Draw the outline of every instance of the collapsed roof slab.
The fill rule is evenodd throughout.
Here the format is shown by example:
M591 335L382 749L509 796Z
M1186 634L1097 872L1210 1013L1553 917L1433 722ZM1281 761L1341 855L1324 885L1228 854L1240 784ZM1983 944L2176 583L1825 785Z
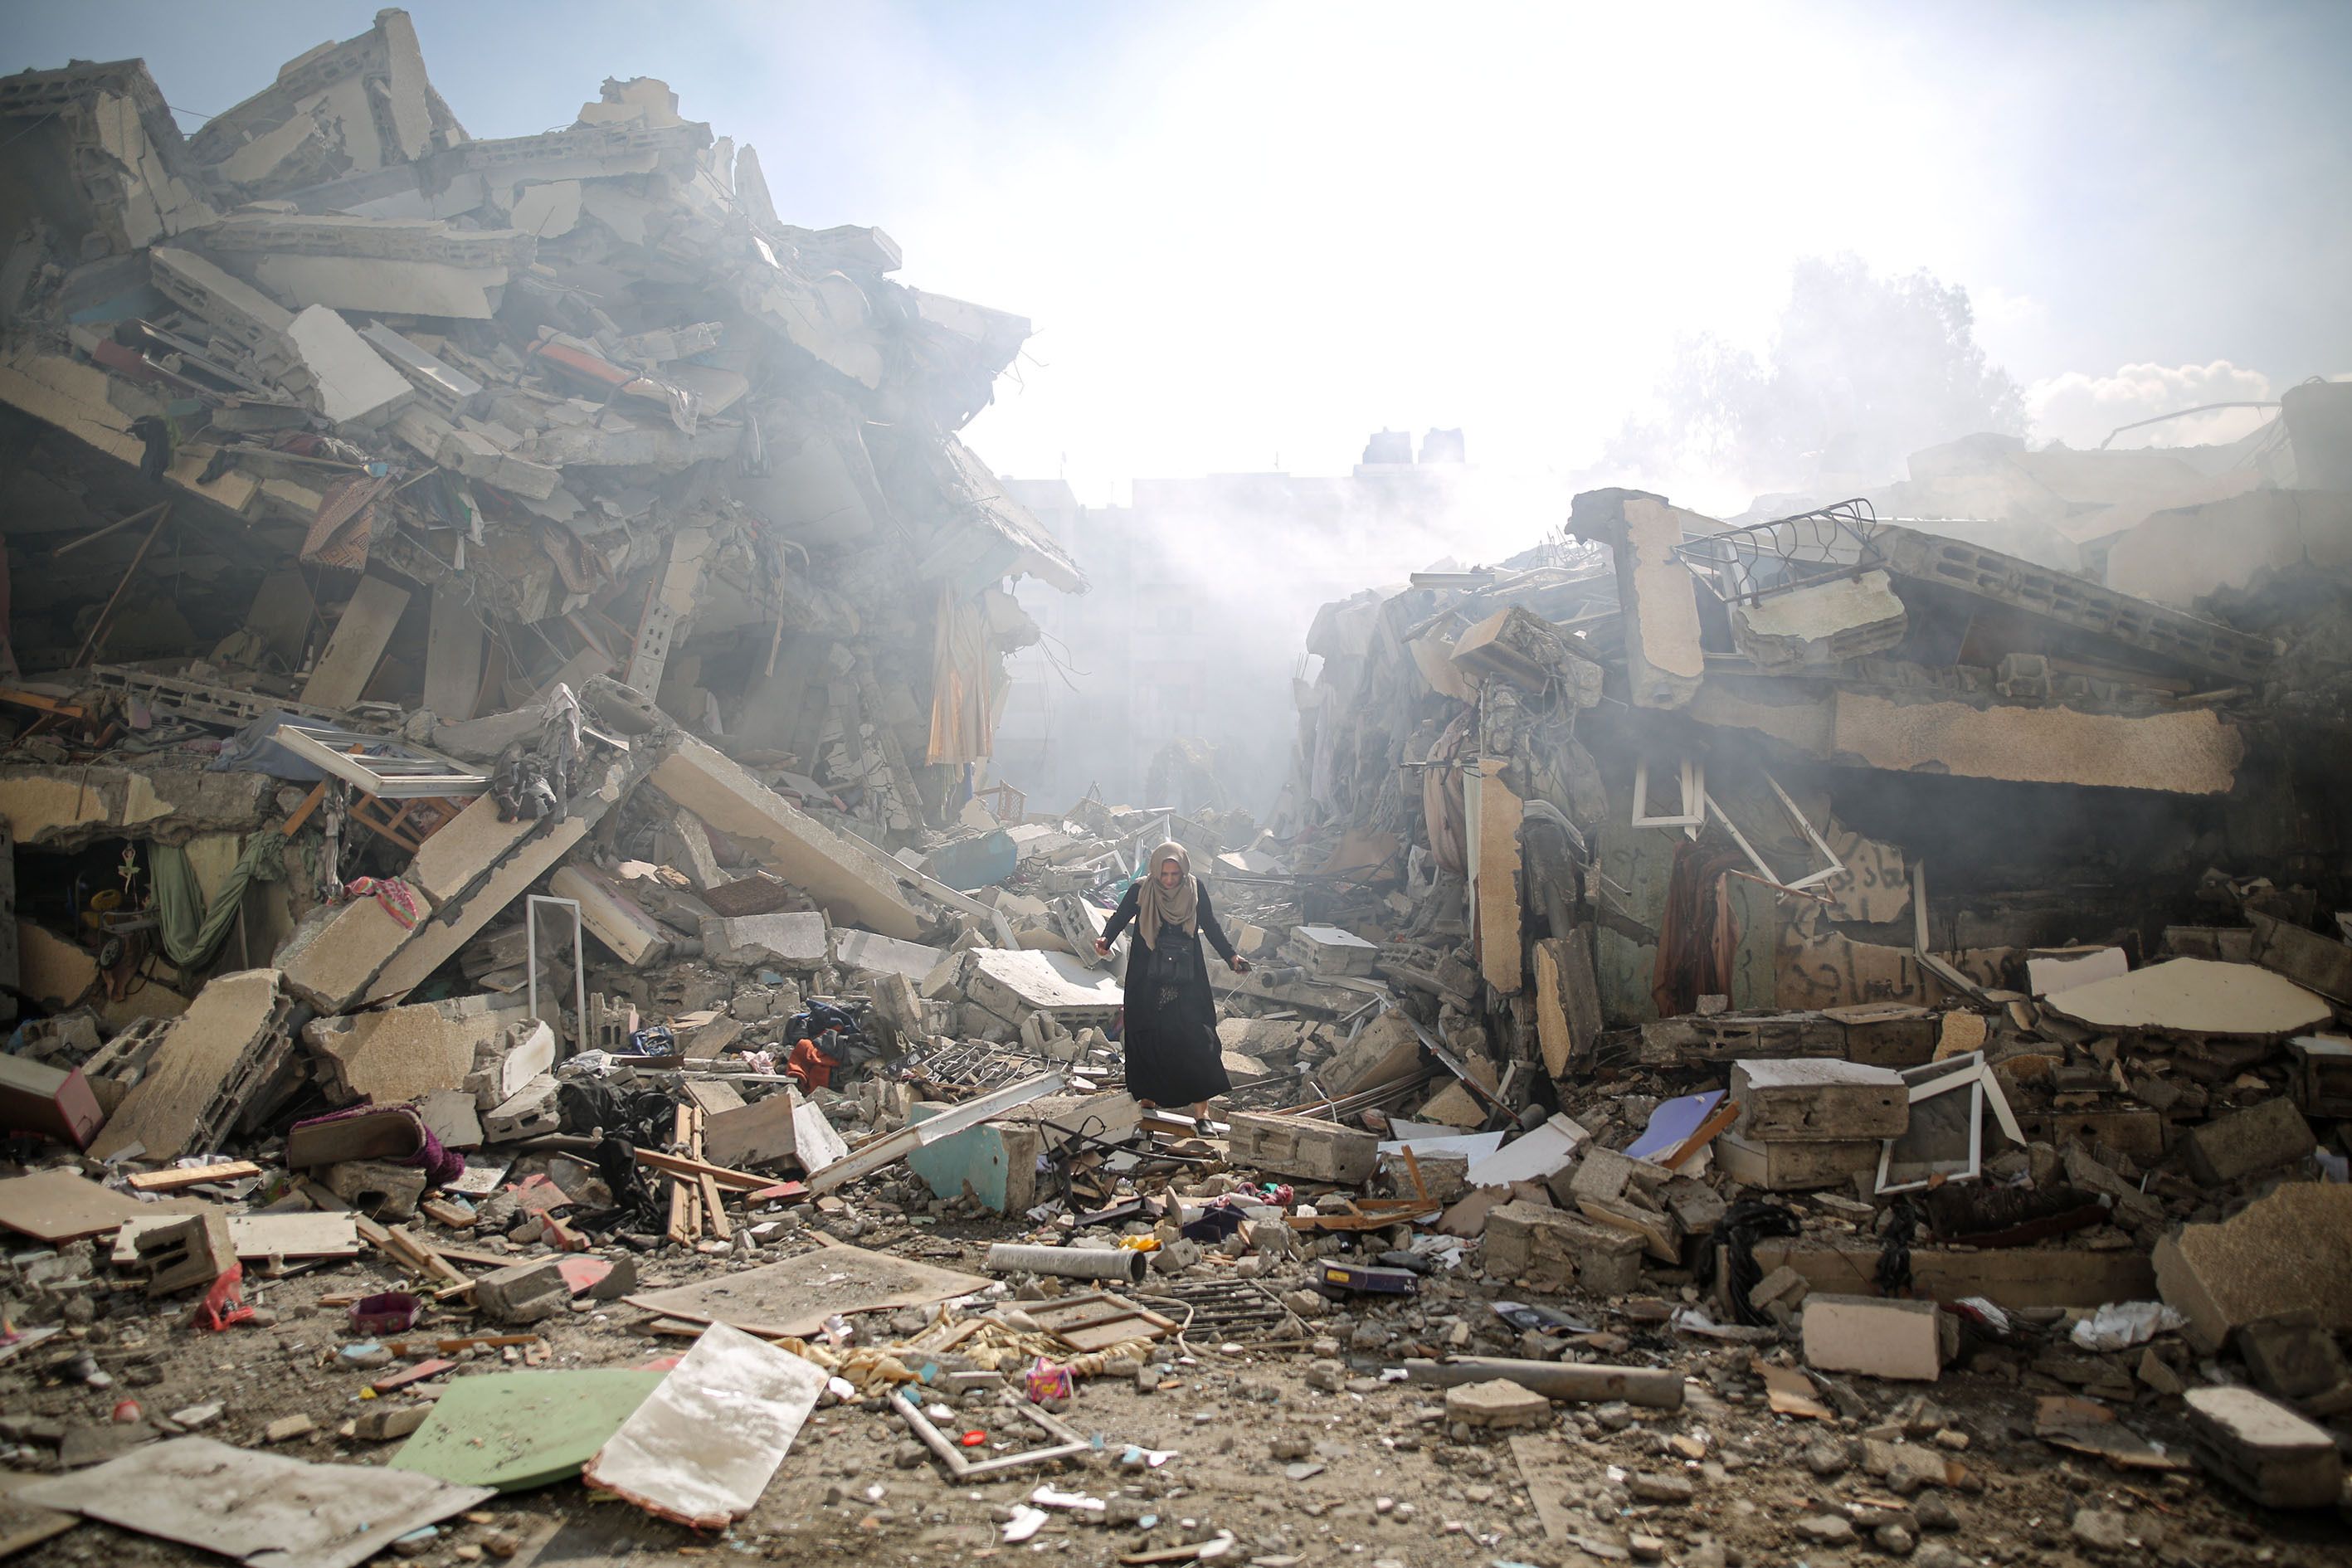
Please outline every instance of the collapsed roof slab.
M2185 610L2216 595L2255 592L2273 583L2315 577L2340 584L2352 581L2352 492L2263 489L2229 500L2158 512L2115 542L2107 554L2105 578L2108 588Z
M1631 702L1637 707L1676 710L1686 706L1700 688L1706 671L1695 578L1674 552L1687 532L1718 532L1720 523L1669 505L1663 498L1633 490L1605 489L1580 494L1573 502L1569 528L1580 537L1608 542L1614 552Z
M2179 795L2225 795L2232 788L2246 747L2241 732L2215 711L2202 708L2145 715L2088 713L2061 707L1979 706L1958 701L1915 701L1842 689L1835 699L1829 761L1898 772L1931 772L1979 778L2152 790Z
M2052 623L2100 637L2176 665L2236 680L2258 680L2278 658L2276 644L1995 551L1895 525L1880 525L1871 539L1895 574L1949 587L1982 601L2011 607Z
M2143 1030L2165 1034L2218 1037L2281 1038L2333 1020L2335 1011L2324 998L2266 969L2253 965L2183 957L2150 965L2124 975L2073 987L2042 1000L2043 1007L2089 1027L2104 1030Z
M249 831L261 826L271 811L278 781L261 773L164 767L131 768L92 764L75 766L0 763L0 813L18 845L64 850L82 847L100 839L118 837L181 838L205 833Z
M686 737L654 768L649 781L666 798L752 852L761 863L835 910L836 917L905 941L919 939L922 921L913 905L873 858L840 838L708 743Z

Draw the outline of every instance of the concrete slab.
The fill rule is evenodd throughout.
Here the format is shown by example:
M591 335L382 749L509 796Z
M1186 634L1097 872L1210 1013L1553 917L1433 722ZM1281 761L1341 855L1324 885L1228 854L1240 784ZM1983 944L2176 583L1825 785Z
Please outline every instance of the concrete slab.
M680 1362L585 1465L583 1478L590 1488L613 1492L668 1521L699 1529L720 1530L754 1508L826 1385L830 1374L815 1363L725 1325L709 1326Z
M2334 1010L2324 998L2270 971L2252 965L2184 957L2149 965L2124 976L2073 987L2045 1000L2051 1010L2086 1026L2105 1030L2148 1030L2184 1035L2261 1038L2284 1037L2333 1021Z

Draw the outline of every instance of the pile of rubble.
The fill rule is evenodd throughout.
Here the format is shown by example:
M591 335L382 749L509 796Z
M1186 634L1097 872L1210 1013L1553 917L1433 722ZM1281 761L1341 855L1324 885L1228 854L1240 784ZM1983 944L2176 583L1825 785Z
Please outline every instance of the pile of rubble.
M186 1546L254 1561L587 1561L688 1549L963 1559L1022 1542L1118 1561L1662 1561L1713 1568L1853 1546L1939 1568L2073 1552L2195 1563L2320 1562L2343 1500L2347 1421L2352 946L2336 935L2331 772L2343 727L2341 393L2299 388L2278 436L2185 466L2184 515L2133 454L2067 468L1977 443L1916 464L1910 498L2031 497L1980 523L1883 524L1864 502L1733 528L1628 491L1579 497L1570 541L1503 571L1436 574L1318 617L1297 775L1276 822L1085 799L1055 816L984 778L1003 654L1034 635L1004 584L1085 580L958 441L1026 324L898 284L887 236L782 225L752 155L682 120L661 83L612 81L568 131L474 142L431 88L407 17L391 10L185 140L135 61L0 79L27 216L0 272L7 547L19 570L5 712L0 1216L0 1550L161 1563ZM1152 847L1174 838L1202 869L1250 973L1217 975L1229 1094L1200 1122L1126 1093L1120 973L1094 944Z

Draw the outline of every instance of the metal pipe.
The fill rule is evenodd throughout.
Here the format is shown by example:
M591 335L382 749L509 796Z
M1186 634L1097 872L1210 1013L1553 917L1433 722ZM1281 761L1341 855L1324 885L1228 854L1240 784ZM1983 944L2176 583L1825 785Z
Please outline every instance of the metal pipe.
M987 1252L983 1266L992 1273L1025 1272L1070 1279L1124 1281L1136 1286L1144 1283L1149 1265L1148 1254L1139 1250L1003 1244L995 1244Z

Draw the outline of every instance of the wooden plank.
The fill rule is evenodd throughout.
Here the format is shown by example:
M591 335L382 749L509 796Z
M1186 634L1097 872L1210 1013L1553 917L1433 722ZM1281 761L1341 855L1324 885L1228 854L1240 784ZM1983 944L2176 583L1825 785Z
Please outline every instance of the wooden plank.
M775 1178L731 1169L688 1157L642 1149L634 1152L637 1163L667 1174L691 1179L709 1177L719 1186L746 1192L768 1189L777 1185Z
M165 1193L205 1183L229 1181L260 1174L262 1170L258 1164L246 1161L230 1161L193 1167L183 1167L130 1174L125 1183L133 1190L144 1193Z
M347 711L360 700L411 598L408 592L381 578L364 576L338 622L325 649L299 698L302 703Z

